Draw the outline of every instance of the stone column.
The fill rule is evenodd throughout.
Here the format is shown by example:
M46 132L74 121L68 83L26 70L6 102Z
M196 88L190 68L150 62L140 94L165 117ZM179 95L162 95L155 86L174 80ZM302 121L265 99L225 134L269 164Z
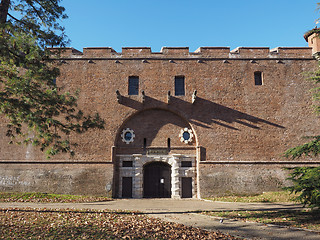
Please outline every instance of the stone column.
M180 189L179 169L180 156L182 155L178 154L173 154L172 158L173 158L171 170L171 197L174 198L181 198Z
M134 166L133 173L134 173L133 180L133 198L142 198L143 190L142 186L143 180L143 174L142 158L142 154L133 154L134 162Z

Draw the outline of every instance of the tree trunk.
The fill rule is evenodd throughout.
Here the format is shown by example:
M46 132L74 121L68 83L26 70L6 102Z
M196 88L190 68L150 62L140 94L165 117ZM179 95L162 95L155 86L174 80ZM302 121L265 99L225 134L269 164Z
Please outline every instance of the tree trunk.
M0 24L2 24L6 23L7 19L8 12L10 4L10 0L1 0L0 7Z

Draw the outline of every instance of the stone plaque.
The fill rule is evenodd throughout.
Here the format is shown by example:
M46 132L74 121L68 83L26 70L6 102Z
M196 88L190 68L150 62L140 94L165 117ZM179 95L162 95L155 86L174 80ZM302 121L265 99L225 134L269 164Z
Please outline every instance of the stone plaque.
M168 153L168 149L162 149L156 148L158 149L147 149L147 155L167 155Z

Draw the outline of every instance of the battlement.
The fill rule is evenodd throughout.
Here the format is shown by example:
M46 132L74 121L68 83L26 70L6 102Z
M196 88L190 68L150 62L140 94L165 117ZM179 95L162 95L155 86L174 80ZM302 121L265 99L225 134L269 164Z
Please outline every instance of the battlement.
M189 51L189 47L162 47L161 52L152 52L151 47L123 47L121 52L117 52L110 47L87 47L81 52L73 48L64 48L60 54L61 58L139 58L181 58L202 58L219 59L223 58L238 59L252 59L285 58L312 58L312 47L278 47L270 50L268 47L239 47L230 51L230 47L199 47L196 51L192 52ZM53 50L57 50L55 47Z
M87 57L103 57L112 55L112 53L116 53L116 51L109 47L88 47L83 49L83 55Z

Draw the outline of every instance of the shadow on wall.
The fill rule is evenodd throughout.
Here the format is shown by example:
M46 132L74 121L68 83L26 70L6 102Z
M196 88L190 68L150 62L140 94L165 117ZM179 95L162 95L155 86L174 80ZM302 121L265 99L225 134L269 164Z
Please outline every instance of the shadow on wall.
M121 100L120 104L122 104L128 107L138 110L142 110L156 108L166 109L173 112L180 114L181 116L192 124L206 128L212 128L211 125L216 124L230 129L239 131L239 129L231 125L233 123L237 123L250 128L257 129L261 129L257 124L262 123L267 124L274 127L284 129L285 127L280 125L233 109L213 102L199 97L197 97L195 103L188 102L176 97L171 96L169 104L150 97L145 95L143 102L138 101L129 97L121 96Z
M216 124L228 128L235 130L240 130L227 124L237 123L254 129L260 129L256 124L261 123L267 124L271 126L284 129L285 127L275 123L253 116L230 108L198 97L194 105L196 115L192 115L193 118L189 121L195 125L199 125L203 127L210 128L209 125ZM200 125L205 122L206 125ZM179 98L178 101L182 101Z
M134 130L135 135L134 140L130 143L130 147L146 147L155 146L160 147L181 146L185 146L185 143L182 143L178 135L182 129L186 128L190 129L191 127L187 120L171 111L167 109L159 108L142 109L135 114L129 117L123 124L119 130L122 131L127 128ZM123 140L119 133L117 135L118 138L116 142L116 146L121 147L129 147ZM193 141L188 144L188 146L195 145L195 141Z

